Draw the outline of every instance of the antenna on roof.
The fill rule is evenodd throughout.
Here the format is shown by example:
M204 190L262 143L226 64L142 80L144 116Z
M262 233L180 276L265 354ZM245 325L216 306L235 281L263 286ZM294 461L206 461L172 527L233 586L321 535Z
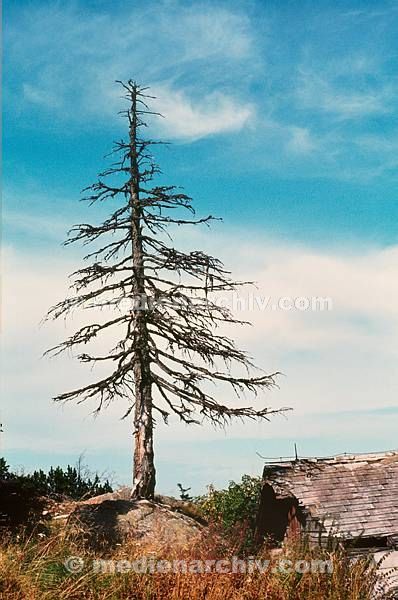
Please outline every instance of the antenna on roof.
M296 462L298 459L297 445L298 444L294 443L295 457Z

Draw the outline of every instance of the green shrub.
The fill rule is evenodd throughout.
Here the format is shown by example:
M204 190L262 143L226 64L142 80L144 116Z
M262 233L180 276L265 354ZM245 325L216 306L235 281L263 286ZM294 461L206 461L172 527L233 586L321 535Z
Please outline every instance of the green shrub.
M5 480L10 478L11 476L10 470L8 465L3 457L0 457L0 480Z
M260 497L262 482L262 478L244 475L239 483L232 481L229 484L227 489L221 490L217 490L210 486L208 494L195 499L196 504L207 519L221 524L226 533L231 533L238 528L246 528L246 540L247 544L253 540Z
M112 488L108 480L102 482L98 474L92 475L78 468L68 465L66 469L62 469L61 467L51 468L47 474L41 470L34 471L32 474L26 476L43 495L50 497L64 496L76 500L92 497L109 492L112 492Z
M97 474L91 474L86 468L81 465L80 460L76 468L69 465L64 469L60 467L51 467L47 473L40 469L28 474L20 474L11 472L4 458L0 458L0 480L5 481L12 481L20 484L21 487L27 487L36 493L34 494L52 498L65 497L76 500L87 498L113 491L111 486L108 480L103 481Z
M21 527L31 529L43 521L43 512L48 498L61 499L65 498L77 500L91 497L113 491L108 480L104 481L96 474L92 475L78 463L77 467L68 466L65 470L60 467L51 468L47 474L42 470L37 470L30 474L20 474L11 472L4 458L0 458L0 526L5 526L15 530Z

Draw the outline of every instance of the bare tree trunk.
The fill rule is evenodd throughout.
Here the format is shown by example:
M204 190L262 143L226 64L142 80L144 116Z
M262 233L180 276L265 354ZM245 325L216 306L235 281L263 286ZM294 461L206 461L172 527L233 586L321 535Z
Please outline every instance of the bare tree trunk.
M154 498L155 482L155 474L153 444L153 423L151 411L151 382L148 380L146 371L144 367L144 360L140 360L135 363L134 371L135 375L135 388L136 392L134 422L134 437L135 441L134 458L132 497L150 498Z
M139 193L139 169L137 159L137 97L133 94L130 115L130 172L131 176L130 189L132 240L132 257L134 277L133 292L135 303L135 324L134 331L136 350L134 357L135 402L134 425L134 457L132 497L153 498L155 487L155 474L153 444L152 389L149 348L145 306L145 286L142 239L141 211Z

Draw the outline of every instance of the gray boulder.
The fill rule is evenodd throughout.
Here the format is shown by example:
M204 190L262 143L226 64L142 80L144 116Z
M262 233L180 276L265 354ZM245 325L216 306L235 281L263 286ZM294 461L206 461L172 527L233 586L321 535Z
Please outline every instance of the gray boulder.
M79 504L70 516L68 520L73 529L81 534L90 546L96 546L100 545L113 546L132 539L139 540L145 545L164 546L190 546L200 534L203 526L200 522L191 517L184 514L179 509L157 501L139 500L132 500L123 498L123 493L118 493L101 496Z

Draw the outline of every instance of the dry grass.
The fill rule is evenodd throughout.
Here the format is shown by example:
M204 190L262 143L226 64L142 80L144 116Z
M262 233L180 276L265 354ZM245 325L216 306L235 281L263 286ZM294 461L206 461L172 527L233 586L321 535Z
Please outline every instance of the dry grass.
M207 573L143 574L135 573L99 574L93 573L92 561L97 558L133 560L144 556L157 558L195 560L230 559L235 556L240 542L233 543L224 539L211 527L194 547L176 549L161 547L147 547L132 541L104 554L85 549L77 539L68 538L62 531L54 532L46 537L15 540L3 538L0 548L0 598L6 600L224 600L249 600L253 599L286 600L367 600L375 598L373 592L377 579L375 570L366 559L351 563L343 550L333 551L304 548L298 544L292 543L283 551L283 555L293 561L318 559L333 560L333 573L287 573L275 572L271 569L262 574L258 572L229 574ZM81 573L69 574L63 563L70 555L84 558L85 565ZM270 552L264 549L256 558L265 559L270 557Z

